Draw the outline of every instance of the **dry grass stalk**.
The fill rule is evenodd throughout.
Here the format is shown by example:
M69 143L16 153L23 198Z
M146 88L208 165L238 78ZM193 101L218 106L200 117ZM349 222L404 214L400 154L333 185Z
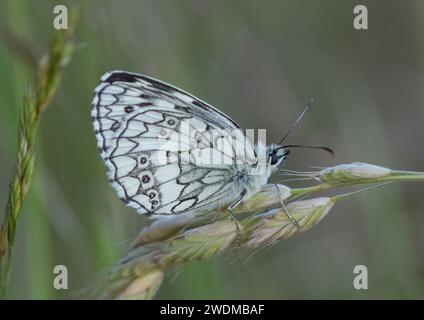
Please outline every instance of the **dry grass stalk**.
M252 251L263 248L311 228L323 219L337 201L355 193L351 193L327 197L317 197L304 200L295 200L300 197L311 194L317 191L349 185L358 185L368 183L385 183L395 181L424 181L424 173L392 170L382 167L361 163L352 163L329 168L313 173L304 174L320 183L311 187L293 189L283 185L278 185L279 192L274 184L266 185L262 191L246 202L237 207L232 213L241 217L238 226L228 212L191 214L173 216L155 221L140 232L128 253L100 278L91 296L100 299L150 299L154 297L168 269L191 261L202 260L229 250L244 248ZM295 225L288 215L288 211L298 225ZM280 204L284 199L285 208Z

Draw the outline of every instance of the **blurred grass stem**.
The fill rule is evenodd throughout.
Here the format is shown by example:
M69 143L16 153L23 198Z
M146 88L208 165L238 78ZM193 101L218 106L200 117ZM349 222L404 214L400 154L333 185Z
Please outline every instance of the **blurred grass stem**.
M25 198L30 188L36 162L34 146L37 129L42 112L46 109L57 90L61 77L61 69L68 63L73 49L73 45L71 41L72 27L68 28L70 29L58 31L47 55L42 59L38 67L34 85L29 87L23 101L20 113L18 128L18 151L17 160L15 166L15 172L10 185L8 200L0 231L0 297L6 297L10 276L13 256L13 252L17 221L21 212L22 206Z

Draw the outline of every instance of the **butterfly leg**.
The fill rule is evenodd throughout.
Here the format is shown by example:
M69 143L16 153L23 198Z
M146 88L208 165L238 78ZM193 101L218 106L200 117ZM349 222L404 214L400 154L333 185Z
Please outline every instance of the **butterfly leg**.
M239 198L238 198L227 208L230 212L241 203L247 191L245 188L240 195Z
M293 217L290 213L286 207L284 203L284 200L282 199L280 190L278 186L278 184L274 184L277 189L278 192L280 196L280 201L282 206L288 217L292 223L294 225L295 225L299 232L301 229L301 228L297 220L293 218Z
M240 243L241 238L240 236L241 232L240 228L240 224L239 222L232 212L233 209L239 205L242 201L247 191L244 189L240 195L227 209L229 212L230 217L232 218L236 225L237 232L236 237L238 246Z
M232 203L227 208L229 215L233 220L236 224L237 228L237 231L240 231L240 227L237 219L232 212L232 210L240 204L243 198L246 193L246 190L243 190L239 197ZM209 221L209 223L213 223L214 222L218 219L219 215L219 212L217 212L215 216Z

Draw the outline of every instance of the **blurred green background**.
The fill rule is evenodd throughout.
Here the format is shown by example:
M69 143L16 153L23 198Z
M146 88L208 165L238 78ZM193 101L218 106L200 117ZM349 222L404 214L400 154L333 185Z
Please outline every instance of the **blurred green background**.
M224 1L24 1L0 0L0 19L2 28L20 37L38 58L46 51L55 31L53 27L53 7L57 4L78 4L80 12L76 33L77 48L70 65L64 70L63 81L53 102L42 117L37 139L38 164L33 186L26 201L18 227L10 298L73 298L71 293L91 283L97 273L118 259L132 239L148 220L123 205L107 182L104 166L97 152L90 116L92 94L100 76L108 70L119 69L147 74L180 87L218 107L246 128L267 128L268 140L276 142L294 121L311 97L316 98L312 110L290 139L290 143L326 145L336 149L336 158L310 150L293 150L287 167L296 170L310 170L309 166L325 166L354 161L363 161L401 169L424 170L423 129L424 117L424 1L344 1L332 0L310 1ZM189 265L170 272L157 298L225 299L230 298L270 299L327 298L424 298L424 209L423 184L397 184L363 194L336 205L327 217L314 229L258 253L247 262L236 253ZM4 208L16 158L16 127L23 94L32 78L31 68L11 49L11 41L2 36L0 43L0 207ZM60 263L69 268L69 291L53 290L53 267ZM358 4L368 5L370 29L358 31L353 28L353 7ZM369 274L369 290L360 292L353 288L353 267L359 264L367 265ZM274 181L282 181L284 177L275 176Z

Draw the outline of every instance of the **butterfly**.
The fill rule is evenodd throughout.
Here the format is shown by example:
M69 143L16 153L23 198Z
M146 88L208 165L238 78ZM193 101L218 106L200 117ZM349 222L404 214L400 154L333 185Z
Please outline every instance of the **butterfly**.
M113 71L104 74L95 90L91 114L99 151L107 169L107 175L111 184L122 201L142 214L158 217L196 211L204 211L223 208L231 210L241 202L247 200L259 191L268 181L272 173L283 165L289 152L288 146L283 146L279 143L266 146L261 142L255 143L238 124L222 112L185 91L145 75L121 71ZM306 112L306 108L296 124ZM286 136L292 132L293 126Z

